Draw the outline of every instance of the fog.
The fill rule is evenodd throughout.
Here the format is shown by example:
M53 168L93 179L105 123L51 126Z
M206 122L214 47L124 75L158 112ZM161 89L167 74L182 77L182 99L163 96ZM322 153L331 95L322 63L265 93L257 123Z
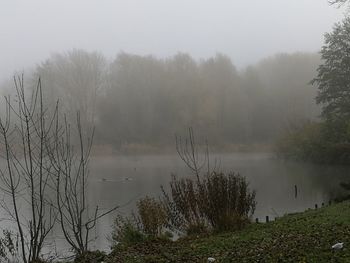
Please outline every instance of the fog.
M255 217L257 221L305 210L341 198L348 186L349 167L332 165L332 159L350 160L348 109L341 112L346 118L325 119L323 103L343 97L348 80L344 73L348 62L345 58L348 28L334 36L329 34L336 23L349 15L346 7L331 6L328 0L175 0L49 0L0 0L0 94L3 98L0 108L0 213L5 215L1 220L12 220L0 225L0 262L5 256L22 257L24 262L37 262L42 257L53 259L73 254L85 260L96 254L102 261L102 254L98 250L117 249L109 256L119 255L118 243L126 247L133 242L172 238L168 235L169 230L175 234L173 238L194 234L207 235L221 231L241 229ZM283 237L300 242L299 236L274 232L278 238L263 238L257 250L261 260L261 244L271 252L265 241ZM330 251L331 243L324 247L316 240L316 251ZM309 236L305 235L307 246L317 235L310 230ZM333 87L322 82L336 83L334 95L326 92ZM328 51L326 45L330 40L337 52ZM250 254L231 251L228 256ZM204 257L221 255L208 248L211 254ZM12 246L20 241L21 251ZM298 160L318 162L311 165ZM327 236L323 242L334 241ZM321 91L327 95L320 99ZM287 242L281 249L290 247ZM161 241L161 246L171 243ZM277 248L274 241L270 248Z
M174 135L183 133L190 126L197 131L200 139L208 139L212 145L257 144L269 144L275 141L283 129L291 125L317 119L321 111L314 101L316 89L308 84L315 76L320 61L318 53L322 45L324 33L331 30L333 24L343 17L345 9L330 7L327 1L312 0L304 1L283 1L279 0L259 1L168 1L151 0L146 2L134 1L21 1L4 1L0 10L0 28L3 35L1 43L0 77L4 94L11 92L11 76L16 73L24 73L28 89L34 86L37 80L41 76L47 105L52 105L58 98L69 118L74 118L76 111L81 111L84 123L88 126L97 126L96 145L109 145L119 150L126 145L173 145Z
M236 67L240 69L248 65L257 63L261 59L277 53L302 51L307 52L317 52L322 45L323 33L329 31L333 24L343 17L344 9L331 8L326 0L257 0L249 1L227 0L217 1L197 0L185 1L156 0L140 1L135 0L121 1L63 0L59 1L31 0L2 0L0 11L0 30L1 34L0 49L0 80L8 79L15 71L27 70L49 57L54 52L63 52L77 48L89 51L100 51L104 55L111 58L121 51L141 55L151 54L161 58L172 56L179 52L189 53L196 59L212 57L218 52L222 52L231 58Z
M219 53L206 59L195 59L189 54L181 53L161 59L153 56L142 56L119 52L115 59L107 58L98 52L90 52L80 49L75 49L68 52L54 54L35 68L32 73L26 75L26 88L33 89L40 76L43 87L45 104L49 106L55 104L59 99L62 112L66 114L71 123L75 122L76 112L80 111L82 121L86 128L96 127L95 145L112 147L116 151L137 150L145 147L155 146L159 148L166 146L174 150L174 135L186 133L187 128L192 127L201 141L207 139L210 144L220 150L224 148L233 150L235 145L273 144L287 128L319 118L320 108L315 102L316 88L309 84L314 77L321 58L317 53L307 53L277 54L243 69L238 69L228 55ZM13 84L9 81L3 84L4 93L11 93Z

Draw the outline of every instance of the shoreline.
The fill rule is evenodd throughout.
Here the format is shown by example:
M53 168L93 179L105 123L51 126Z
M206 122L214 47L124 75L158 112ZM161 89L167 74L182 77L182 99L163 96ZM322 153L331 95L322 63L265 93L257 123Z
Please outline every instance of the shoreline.
M99 145L93 145L91 152L91 156L116 155L149 155L177 154L176 146L149 144L130 144L122 146L118 149L109 144ZM226 144L222 145L209 146L209 150L210 154L219 154L242 153L274 153L274 146L271 144ZM202 149L204 153L204 149L206 148L200 145L198 149Z

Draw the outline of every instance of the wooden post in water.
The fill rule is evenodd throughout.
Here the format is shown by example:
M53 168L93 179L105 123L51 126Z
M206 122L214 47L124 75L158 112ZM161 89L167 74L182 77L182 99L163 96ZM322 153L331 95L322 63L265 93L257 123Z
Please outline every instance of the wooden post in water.
M315 205L315 209L318 209L318 205L316 203Z
M269 216L266 216L266 223L270 222L269 221Z

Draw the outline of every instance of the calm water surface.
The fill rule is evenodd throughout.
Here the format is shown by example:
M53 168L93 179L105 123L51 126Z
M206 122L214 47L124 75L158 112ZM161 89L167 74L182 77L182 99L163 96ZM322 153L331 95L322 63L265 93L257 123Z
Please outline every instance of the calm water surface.
M291 162L287 162L275 159L271 154L261 153L239 153L235 154L224 154L211 156L211 161L216 160L222 172L235 171L246 177L250 184L250 188L257 190L257 208L254 216L263 219L268 214L271 218L292 212L303 211L308 208L312 208L317 203L318 205L329 200L339 188L339 182L347 181L350 168L343 166L325 166ZM191 176L190 172L177 155L153 155L139 156L114 156L94 157L91 162L91 171L89 187L89 196L91 206L97 204L106 210L116 205L123 206L116 212L126 216L135 206L135 201L146 195L157 197L161 193L160 185L168 185L172 173L181 176ZM110 246L106 239L111 231L111 226L116 214L112 214L99 221L95 234L97 238L96 248L104 248ZM298 195L295 199L295 184L298 189Z
M224 154L211 156L212 163L216 159L220 171L228 172L233 171L245 176L250 183L250 187L256 190L257 207L254 216L263 220L267 214L272 218L291 212L303 211L308 208L313 208L316 202L319 206L322 202L327 202L339 188L339 182L349 181L350 167L340 166L324 166L282 161L275 159L272 155L263 153L238 153L236 154ZM105 156L93 157L90 164L90 173L88 189L90 209L92 213L96 205L103 209L109 209L118 204L122 207L115 212L99 220L95 231L90 235L96 239L92 246L93 249L108 250L111 244L109 240L114 219L117 214L128 215L135 207L135 202L146 195L157 197L161 194L160 185L167 186L171 178L171 174L176 174L180 176L192 176L189 170L177 155L143 155L129 156ZM62 253L66 253L67 246L58 228L48 237L53 247ZM295 184L298 188L298 195L295 199Z

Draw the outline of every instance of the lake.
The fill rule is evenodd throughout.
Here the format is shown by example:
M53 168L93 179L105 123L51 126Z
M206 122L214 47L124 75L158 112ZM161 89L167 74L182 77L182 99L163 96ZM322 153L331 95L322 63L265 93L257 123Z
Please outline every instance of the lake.
M263 221L267 215L272 219L287 213L303 211L309 208L314 208L315 204L327 203L339 189L339 182L349 181L349 175L350 167L317 165L278 160L268 153L234 153L230 154L218 154L210 156L212 164L216 160L218 170L226 172L232 171L237 172L246 177L250 184L251 189L255 189L257 193L256 197L257 205L254 217ZM100 249L108 251L111 244L109 240L114 219L117 214L128 215L135 208L135 204L138 199L147 195L156 197L161 194L160 185L167 186L171 178L171 174L176 174L180 176L193 176L178 155L168 155L134 155L120 156L122 155L92 157L90 165L90 171L88 189L90 210L94 211L96 204L104 211L117 205L122 206L117 211L99 220L95 231L90 235L97 240L92 244L91 249ZM67 246L57 226L56 230L49 235L51 245L61 253L66 253ZM298 195L295 199L295 184L298 189Z
M316 203L320 206L322 202L328 203L329 199L334 198L336 192L339 188L339 183L348 180L350 168L345 166L334 166L316 165L278 160L268 153L234 153L232 154L218 154L210 156L212 164L216 160L218 170L226 172L233 171L238 172L250 182L250 187L256 190L257 205L254 217L264 221L266 215L273 219L286 213L302 211L314 207ZM116 212L126 216L135 206L136 200L147 195L157 197L161 193L160 185L167 186L171 178L171 174L176 174L180 176L193 176L185 165L177 155L139 155L129 156L112 156L94 157L91 161L90 179L89 183L90 203L93 207L96 203L105 210L117 205L123 206ZM110 234L115 214L111 214L99 221L95 234L97 238L96 248L105 248L110 244L105 238ZM295 184L298 189L298 195L295 199Z

